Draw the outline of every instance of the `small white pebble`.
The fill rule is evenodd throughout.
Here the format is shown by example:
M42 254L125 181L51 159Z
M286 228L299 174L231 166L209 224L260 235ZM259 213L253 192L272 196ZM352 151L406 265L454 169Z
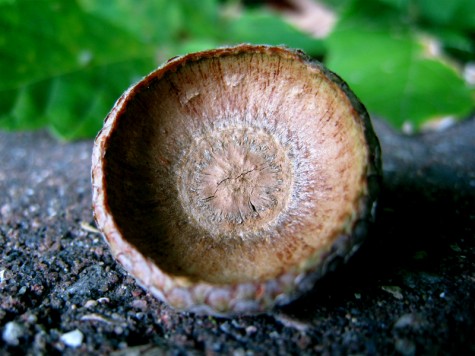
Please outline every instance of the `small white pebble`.
M251 335L249 334L253 334L257 332L257 328L253 325L249 325L251 326L246 327L246 334Z
M64 334L60 337L60 340L66 345L70 347L76 348L80 346L82 343L84 336L80 330L76 329L74 330Z
M468 62L464 68L463 75L463 76L466 82L470 85L475 85L475 62L469 62L469 64Z
M5 270L0 270L0 283L3 283L5 280Z
M8 344L14 346L20 345L19 344L19 338L21 338L23 334L23 329L21 325L15 322L11 321L11 322L6 323L2 336L4 341Z
M11 206L7 204L4 204L0 209L0 211L1 215L5 217L9 217L11 214Z
M81 229L82 229L88 232L95 233L100 233L100 231L94 227L87 223L83 221L81 221L80 224Z
M406 134L413 134L414 132L414 128L413 124L407 121L405 123L404 121L402 128L402 132Z
M108 324L111 324L111 321L107 319L101 315L96 313L92 313L92 314L83 315L80 319L80 320L85 321L97 321L104 322Z
M283 314L277 313L279 314L275 314L275 318L281 323L285 326L288 327L303 331L307 330L309 326L308 324L295 318L290 317L284 314Z
M139 309L146 309L147 307L147 302L144 300L143 300L137 299L139 300L134 300L132 303L132 307Z
M403 328L410 327L416 324L417 322L417 316L413 314L410 313L402 315L396 322L395 321L394 328L398 329Z
M240 348L237 348L239 349L234 350L232 354L234 356L245 356L246 354L244 349Z
M389 293L395 298L399 300L403 299L404 298L401 288L397 286L381 286L381 289Z
M93 300L89 300L85 303L84 307L89 308L91 308L97 306L97 301Z
M27 322L32 323L36 323L37 321L37 316L33 314L31 314L27 315L27 319L26 317Z
M122 334L124 330L123 329L121 326L116 326L114 329L115 334L120 335Z

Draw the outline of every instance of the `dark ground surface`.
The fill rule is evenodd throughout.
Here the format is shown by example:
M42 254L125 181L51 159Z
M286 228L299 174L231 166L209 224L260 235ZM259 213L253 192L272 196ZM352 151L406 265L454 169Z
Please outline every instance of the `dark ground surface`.
M313 291L298 301L267 314L226 319L175 312L141 289L112 258L102 237L87 226L94 226L91 210L90 163L92 141L62 144L43 133L0 133L0 354L92 354L139 355L204 353L241 355L254 354L475 354L475 120L471 119L442 132L410 137L397 136L380 122L376 122L384 153L385 183L376 224L366 244L349 262L317 283Z

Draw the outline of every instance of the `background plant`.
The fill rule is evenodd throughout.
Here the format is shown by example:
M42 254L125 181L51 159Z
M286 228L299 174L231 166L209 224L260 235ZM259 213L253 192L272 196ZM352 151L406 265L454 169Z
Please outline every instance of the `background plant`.
M407 123L416 129L429 120L450 116L460 118L468 115L475 105L474 87L462 79L461 71L467 63L474 60L475 0L439 0L436 4L429 0L343 0L326 2L337 14L338 23L326 38L317 39L288 23L282 16L257 2L253 5L236 1L200 0L162 0L138 2L134 0L0 0L0 128L8 130L36 129L46 127L59 138L67 140L94 136L102 125L103 119L121 93L129 86L171 57L192 51L244 42L272 44L300 48L313 57L321 59L348 82L372 113L384 117L397 128Z

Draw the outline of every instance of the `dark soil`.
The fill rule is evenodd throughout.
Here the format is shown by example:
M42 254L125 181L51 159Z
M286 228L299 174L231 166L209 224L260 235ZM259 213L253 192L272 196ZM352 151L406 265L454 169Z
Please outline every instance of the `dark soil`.
M226 319L175 312L139 287L112 258L100 234L95 232L91 209L90 164L92 141L60 143L45 133L0 133L0 354L106 354L125 355L186 354L191 353L248 355L260 354L475 354L475 120L471 119L441 132L410 137L397 135L379 121L374 122L382 143L385 180L376 224L363 248L346 264L319 281L312 292L295 302L264 315Z

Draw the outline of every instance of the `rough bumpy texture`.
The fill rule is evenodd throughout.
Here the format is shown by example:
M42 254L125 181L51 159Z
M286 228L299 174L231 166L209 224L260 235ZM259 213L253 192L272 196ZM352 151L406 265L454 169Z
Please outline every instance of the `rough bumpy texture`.
M211 313L262 312L277 303L287 302L311 287L313 281L327 270L327 265L337 256L347 259L357 248L365 234L373 212L381 173L379 147L366 111L341 79L301 53L277 47L243 45L193 54L173 59L128 90L115 105L96 140L92 169L94 210L96 219L118 261L155 295L176 308Z
M233 354L240 355L277 354L351 354L382 355L447 354L456 355L475 354L475 261L475 211L473 138L475 122L474 118L442 132L408 137L397 135L378 120L374 121L384 154L385 179L375 227L363 247L348 263L316 283L314 290L297 302L268 314L224 319L176 312L143 290L113 259L107 245L98 232L90 229L94 223L91 215L90 158L93 141L62 144L43 133L27 134L0 133L0 303L0 354L53 354L75 355L106 354L124 355L143 354Z

